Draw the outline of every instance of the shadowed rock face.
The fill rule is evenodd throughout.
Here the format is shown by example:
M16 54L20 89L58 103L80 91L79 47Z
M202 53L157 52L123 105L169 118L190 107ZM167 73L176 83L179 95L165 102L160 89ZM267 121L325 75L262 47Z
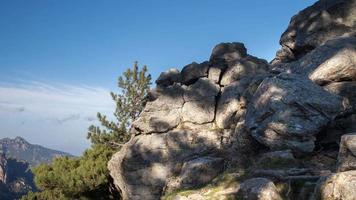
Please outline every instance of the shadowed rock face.
M314 189L319 179L330 175L336 168L340 137L348 131L356 131L355 86L356 78L354 25L355 0L322 0L302 11L292 19L287 31L281 37L282 48L271 66L265 60L249 55L243 43L222 43L213 48L209 61L187 64L182 70L172 69L162 73L156 82L158 86L151 91L148 97L149 101L138 119L132 123L131 131L134 135L111 160L108 166L116 186L122 193L123 199L158 199L176 191L190 189L191 194L177 194L176 199L204 199L209 197L203 191L210 191L222 199L240 194L246 199L306 199L314 195ZM219 185L224 179L224 174L236 170L247 170L246 174L232 172L241 181ZM347 142L346 154L339 154L340 166L346 158L354 159ZM223 189L219 192L213 192L215 186ZM349 181L354 181L352 176L348 176ZM204 189L194 189L200 186Z
M256 92L247 112L246 119L247 125L250 130L253 137L260 142L273 149L281 150L284 149L291 149L297 152L312 152L314 148L315 135L332 120L343 110L342 98L326 91L321 87L314 84L309 80L300 76L292 74L282 74L274 77L265 79L260 85Z
M19 199L23 195L27 194L30 191L35 191L37 190L34 183L33 179L33 175L29 168L29 164L25 162L22 162L12 158L8 158L3 154L1 152L0 157L0 199L6 200Z
M329 40L341 37L355 36L356 22L355 24L356 11L355 13L356 1L354 0L321 0L300 12L292 18L286 31L282 35L280 41L282 48L277 54L273 62L274 64L282 62L286 63L300 58L315 48L322 45Z

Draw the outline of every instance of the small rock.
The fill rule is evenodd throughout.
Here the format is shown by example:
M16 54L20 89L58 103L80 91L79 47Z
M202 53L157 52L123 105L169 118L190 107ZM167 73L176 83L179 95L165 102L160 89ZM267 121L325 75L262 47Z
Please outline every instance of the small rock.
M159 77L157 78L156 83L159 86L163 86L165 87L173 84L174 83L179 83L181 78L180 77L180 73L178 69L172 68L166 71L161 73Z
M252 178L254 179L249 179L245 181L241 184L240 189L238 193L238 197L245 200L282 200L281 196L278 192L276 187L273 182L268 179L264 178Z
M338 158L338 170L336 171L341 172L351 170L356 170L356 133L352 133L354 134L346 134L341 137L339 153Z

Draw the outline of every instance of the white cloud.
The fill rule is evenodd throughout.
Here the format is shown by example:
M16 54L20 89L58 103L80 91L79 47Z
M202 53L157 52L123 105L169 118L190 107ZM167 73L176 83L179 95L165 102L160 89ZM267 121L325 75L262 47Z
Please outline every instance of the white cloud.
M19 135L24 137L34 143L38 143L42 145L67 151L78 154L89 145L85 138L88 126L96 121L96 113L100 112L110 116L114 109L114 104L107 89L100 87L94 87L82 85L77 86L73 85L48 83L29 81L18 84L10 84L0 83L0 129L1 127L0 137L14 137Z
M113 111L113 103L109 95L109 90L100 87L76 86L61 84L51 84L31 81L25 84L17 85L8 85L0 84L0 112L29 112L40 118L48 116L55 116L61 121L69 116L89 116L99 111L105 113Z

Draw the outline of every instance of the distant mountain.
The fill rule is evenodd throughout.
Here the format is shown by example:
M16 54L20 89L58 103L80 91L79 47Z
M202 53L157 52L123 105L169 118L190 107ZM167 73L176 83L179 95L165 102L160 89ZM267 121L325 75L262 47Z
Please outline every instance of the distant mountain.
M7 158L13 158L15 159L24 161L28 163L32 166L35 166L39 164L44 162L47 163L51 162L53 158L61 156L73 156L67 153L43 147L39 145L36 145L28 143L24 138L20 137L16 137L15 139L6 138L2 139L0 139L0 151L1 151L5 154Z
M26 194L30 191L37 191L33 180L33 175L30 170L27 162L17 160L12 158L7 158L4 153L0 153L0 200L8 200L19 199L22 195Z

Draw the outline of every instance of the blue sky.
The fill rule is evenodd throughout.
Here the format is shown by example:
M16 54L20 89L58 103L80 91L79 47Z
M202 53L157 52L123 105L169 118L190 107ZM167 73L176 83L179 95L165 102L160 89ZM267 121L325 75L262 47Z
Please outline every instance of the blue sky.
M110 0L99 1L77 0L0 0L0 129L0 137L13 137L20 135L32 142L77 154L87 147L88 143L85 138L87 125L96 122L92 120L97 110L109 114L113 106L107 93L110 90L115 90L117 77L136 60L148 66L155 79L160 72L172 67L180 68L193 61L201 62L209 58L211 50L217 43L237 41L244 43L250 54L269 60L273 58L279 47L279 37L286 28L291 17L299 11L315 2L315 0L294 1L276 0L252 0L248 1L226 0L172 0L132 1Z

